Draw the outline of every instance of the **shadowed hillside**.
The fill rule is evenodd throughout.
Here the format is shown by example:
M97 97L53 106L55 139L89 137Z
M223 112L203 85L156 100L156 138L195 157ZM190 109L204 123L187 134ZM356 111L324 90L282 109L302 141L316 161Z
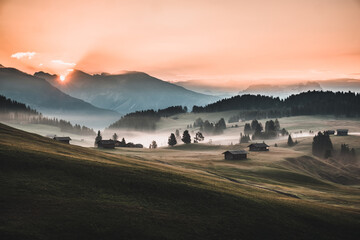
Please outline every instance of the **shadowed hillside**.
M148 160L143 160L59 143L52 140L11 128L0 124L0 187L1 191L0 198L0 235L1 239L158 239L341 239L357 239L360 235L359 227L360 215L354 210L301 200L238 183L201 171L196 171Z

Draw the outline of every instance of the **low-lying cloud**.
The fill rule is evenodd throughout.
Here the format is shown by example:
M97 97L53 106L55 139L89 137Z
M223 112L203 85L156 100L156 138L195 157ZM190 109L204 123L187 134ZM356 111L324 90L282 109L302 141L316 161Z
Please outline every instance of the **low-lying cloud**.
M34 52L18 52L13 54L12 53L11 57L14 58L20 59L25 58L31 59L38 53Z
M70 66L74 66L77 64L73 63L68 63L61 60L53 60L50 62L62 65Z

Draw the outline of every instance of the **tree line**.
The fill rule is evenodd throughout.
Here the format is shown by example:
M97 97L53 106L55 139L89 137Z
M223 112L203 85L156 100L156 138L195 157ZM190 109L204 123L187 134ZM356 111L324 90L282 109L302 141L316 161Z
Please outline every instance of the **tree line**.
M73 125L69 122L61 119L53 118L49 118L45 117L40 113L26 105L22 103L9 99L4 96L0 95L0 109L1 119L8 121L13 121L18 122L16 121L27 122L33 124L41 124L59 127L61 132L65 132L72 133L80 135L95 135L94 130L85 126L81 126L77 124Z
M123 117L109 126L108 129L119 128L124 128L136 130L156 130L156 124L160 119L162 117L169 117L178 114L187 112L187 107L177 106L173 106L163 109L159 109L158 111L152 110L148 110L138 111L124 115Z
M350 92L313 91L310 91L290 96L283 100L276 97L257 95L240 95L229 98L223 99L214 103L203 106L194 106L192 110L193 113L211 112L216 112L234 110L243 110L249 113L260 115L262 114L268 117L296 116L301 115L316 115L318 114L353 117L360 116L360 95L356 93ZM238 117L234 116L231 120L232 122ZM239 119L243 118L239 115ZM250 112L255 110L257 112Z
M188 128L199 128L200 131L210 135L218 135L223 133L223 129L224 131L226 128L226 124L224 118L222 118L218 121L214 123L210 122L207 120L203 121L202 118L197 118L193 124L194 125L188 125Z

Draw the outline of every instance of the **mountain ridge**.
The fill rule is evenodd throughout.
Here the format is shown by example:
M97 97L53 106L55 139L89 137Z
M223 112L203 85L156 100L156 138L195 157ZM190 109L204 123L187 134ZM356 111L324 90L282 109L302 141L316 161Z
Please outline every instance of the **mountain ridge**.
M92 75L79 70L73 70L67 77L64 84L60 83L55 76L49 74L37 72L34 75L45 79L53 85L72 96L79 98L92 104L99 107L108 109L123 113L127 113L135 111L150 109L159 109L177 105L187 106L189 109L194 105L203 105L219 99L218 97L203 94L192 91L180 86L162 80L143 72L130 71L123 74L96 74Z
M4 68L0 68L0 94L17 101L20 101L41 112L48 116L55 117L78 122L82 124L91 125L94 124L88 124L90 120L82 116L105 116L110 117L109 122L110 122L119 117L118 113L106 109L102 109L94 106L89 103L77 98L71 96L63 92L49 83L45 80L21 71L15 68Z

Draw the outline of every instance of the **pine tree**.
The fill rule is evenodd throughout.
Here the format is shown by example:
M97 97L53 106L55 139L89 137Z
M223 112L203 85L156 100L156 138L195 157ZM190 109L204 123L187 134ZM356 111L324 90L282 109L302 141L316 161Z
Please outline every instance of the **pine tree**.
M102 139L101 133L100 130L99 130L97 135L95 139L95 146L97 146L98 142L100 142Z
M293 146L294 144L293 140L290 134L288 137L288 141L287 142L288 146Z
M112 137L112 139L116 142L118 140L118 136L115 132Z
M189 130L185 130L183 133L183 136L181 140L186 144L192 143L191 142L191 137L188 131Z
M177 144L177 141L175 136L172 132L168 140L168 144L169 146L173 146Z

